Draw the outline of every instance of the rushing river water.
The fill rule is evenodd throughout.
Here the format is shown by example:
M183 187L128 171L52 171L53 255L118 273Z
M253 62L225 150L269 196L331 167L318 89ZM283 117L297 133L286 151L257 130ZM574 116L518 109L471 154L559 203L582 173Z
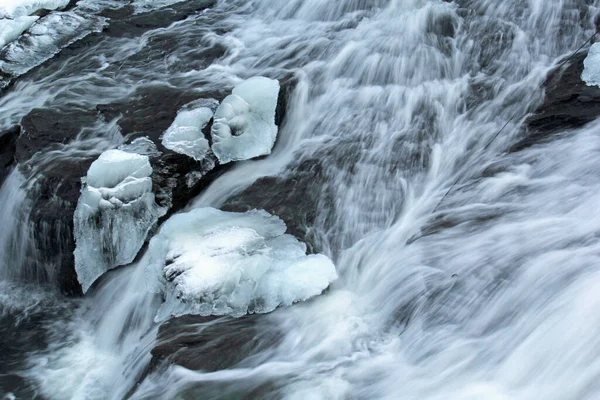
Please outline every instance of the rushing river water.
M10 127L35 107L66 107L102 104L132 96L136 89L162 82L176 88L197 87L207 91L229 88L243 78L259 75L282 79L293 74L298 80L275 151L264 159L240 163L212 183L188 208L218 207L265 175L295 179L307 159L320 165L318 209L309 230L317 248L333 258L340 278L321 297L259 317L252 331L259 346L229 368L207 372L164 366L144 375L158 331L153 320L159 301L146 290L144 258L114 272L83 299L63 298L34 277L26 286L14 283L28 240L24 178L14 170L0 191L2 307L6 316L0 332L0 350L7 360L0 368L0 385L10 398L85 399L155 398L218 399L243 398L278 399L600 399L600 235L600 122L556 136L553 140L515 152L506 151L521 138L523 121L543 100L541 85L551 68L591 36L598 3L591 0L342 0L218 1L214 7L138 37L115 37L98 43L25 77L0 99L0 127ZM121 144L108 123L96 126L73 143L38 156L43 161L101 151ZM166 41L160 56L133 63L141 50ZM209 63L203 63L205 48L220 48L224 55ZM491 145L486 146L506 122L505 130ZM143 12L152 2L137 3ZM458 185L438 204L456 180ZM234 344L236 331L227 333Z

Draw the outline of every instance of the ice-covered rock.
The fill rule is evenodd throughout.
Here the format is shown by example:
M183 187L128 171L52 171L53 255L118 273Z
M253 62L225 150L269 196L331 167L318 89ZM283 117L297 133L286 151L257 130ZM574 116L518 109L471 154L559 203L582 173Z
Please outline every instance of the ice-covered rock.
M21 75L56 55L64 48L93 32L100 32L103 28L105 19L97 16L85 16L72 11L53 12L38 20L29 28L27 32L5 46L0 52L0 71L8 75L17 76Z
M594 43L590 48L587 56L584 62L584 69L582 73L581 78L588 86L600 86L600 43Z
M11 42L16 39L25 31L31 27L40 17L34 16L22 16L14 19L0 19L0 48L5 46L7 43Z
M278 81L263 77L254 77L245 81L233 89L232 94L226 97L216 111L214 117L214 121L211 132L213 143L212 150L222 164L239 160L245 160L264 155L270 154L279 130L275 124L275 116L280 85Z
M250 313L267 313L280 306L286 306L319 295L337 276L335 268L330 259L323 255L306 255L306 246L290 235L285 234L286 226L279 218L261 210L255 210L244 213L226 212L211 208L202 208L172 216L161 228L159 234L152 238L145 258L150 282L157 283L153 289L163 294L165 300L157 315L157 320L188 314L241 316Z
M213 116L213 110L208 107L200 107L195 109L183 110L180 111L172 124L168 129L163 136L162 141L163 146L178 153L186 155L198 161L203 160L210 149L209 141L206 138L202 130L210 121Z
M42 9L49 10L55 10L67 6L70 0L0 0L0 18L7 18L11 19L32 14L37 11Z
M112 268L132 262L143 244L149 231L166 210L156 205L151 180L152 169L147 156L116 150L107 150L92 164L87 173L74 216L74 229L76 244L74 253L77 276L85 293L96 279Z

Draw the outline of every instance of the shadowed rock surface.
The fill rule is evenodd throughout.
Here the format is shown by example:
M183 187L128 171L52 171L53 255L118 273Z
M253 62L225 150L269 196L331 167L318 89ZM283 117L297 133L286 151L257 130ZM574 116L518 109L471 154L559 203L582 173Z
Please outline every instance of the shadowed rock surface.
M259 326L269 322L268 316L262 315L249 315L239 318L223 317L219 318L213 317L187 316L171 319L160 327L156 346L152 350L153 359L149 368L153 370L163 363L176 364L193 370L216 371L231 368L237 365L244 367L242 361L274 345L282 335L276 326L272 326L268 331L268 336L258 336L258 332L266 332Z
M547 141L552 139L554 135L580 127L596 119L600 114L600 88L596 86L589 86L580 78L584 68L583 62L587 56L587 51L577 53L563 69L552 72L549 76L549 81L545 87L546 93L543 104L525 121L524 136L521 140L511 147L509 151L518 151L533 145Z

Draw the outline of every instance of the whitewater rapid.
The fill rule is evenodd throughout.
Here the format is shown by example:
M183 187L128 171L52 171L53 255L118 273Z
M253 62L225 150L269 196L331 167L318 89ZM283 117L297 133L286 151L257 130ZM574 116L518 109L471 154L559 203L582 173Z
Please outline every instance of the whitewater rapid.
M522 138L524 121L544 100L541 85L555 65L583 43L595 31L593 21L600 9L594 1L392 0L257 0L253 1L220 1L206 11L134 38L116 37L85 49L74 58L88 61L84 70L72 71L67 57L45 75L35 71L0 98L0 127L9 127L37 106L95 105L132 97L136 89L161 81L175 88L196 87L206 91L235 86L242 79L260 75L280 80L293 75L297 81L274 151L266 158L238 163L189 203L186 211L223 205L265 176L299 181L305 178L307 161L319 166L319 175L309 176L316 194L314 222L307 228L314 248L332 258L339 276L322 296L260 316L253 329L258 346L228 368L214 371L197 371L174 365L160 367L145 375L160 326L154 320L162 299L147 291L144 259L114 271L82 300L68 300L70 312L63 312L62 299L42 291L34 306L15 290L10 308L48 312L42 326L48 334L48 347L24 352L17 373L48 399L258 398L263 399L595 399L600 397L600 340L598 336L600 293L600 121L517 151L508 151ZM83 151L99 153L122 144L107 122L72 146L61 149L63 156ZM0 217L7 228L17 223L8 214L22 202L22 178L14 171L3 186L0 199L8 199ZM144 48L162 40L172 42L165 53L139 64L130 60ZM220 46L224 54L206 66L199 61L203 46ZM9 262L3 261L0 277L7 281L12 278ZM219 347L223 359L240 349ZM503 134L488 146L493 136L506 124ZM39 156L42 160L57 157L50 152ZM309 200L298 195L292 206ZM198 323L199 331L211 323Z

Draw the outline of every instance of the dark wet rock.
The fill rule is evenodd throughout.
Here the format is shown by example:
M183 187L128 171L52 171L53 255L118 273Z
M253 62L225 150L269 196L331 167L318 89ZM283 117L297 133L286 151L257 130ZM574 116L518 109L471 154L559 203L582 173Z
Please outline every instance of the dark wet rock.
M22 131L17 141L16 156L17 161L21 163L27 162L36 153L58 144L66 144L74 140L80 132L83 127L90 126L97 120L97 116L95 112L88 112L76 110L40 109L34 109L27 115L23 119L21 123Z
M11 169L15 164L16 143L20 133L20 126L16 126L0 134L0 187Z
M545 87L546 93L543 103L526 121L523 136L516 144L511 147L510 151L518 151L536 144L550 140L556 135L572 129L579 128L600 116L600 88L596 86L588 86L581 79L583 68L583 62L587 56L587 52L580 52L563 68L552 72L548 78L548 82Z
M172 319L165 323L160 328L156 345L152 350L153 359L149 367L150 371L156 368L163 363L176 364L192 370L215 371L231 368L236 366L243 367L246 360L275 345L281 337L281 333L276 326L267 325L268 317L264 315L249 315L239 318L223 317L219 318L213 317L185 316Z
M23 119L21 133L16 143L16 159L19 163L21 171L28 181L28 194L30 211L29 220L34 243L31 258L28 262L46 266L46 268L38 268L39 271L50 271L35 277L35 281L48 281L56 284L66 293L74 294L81 293L74 269L73 251L74 247L73 228L73 215L81 189L81 179L95 158L93 153L79 152L66 153L62 151L65 144L73 141L84 127L92 125L98 119L95 113L56 111L35 109Z
M171 6L141 14L135 14L132 5L118 10L107 10L101 14L116 20L108 26L105 32L108 35L114 37L136 37L149 30L165 27L172 23L185 19L191 15L197 14L215 5L216 0L189 0Z
M100 104L95 108L108 120L118 119L118 123L124 135L133 138L143 136L147 136L156 144L160 151L167 151L162 145L160 138L172 123L180 109L186 104L201 98L214 98L221 99L225 97L226 92L203 92L199 90L184 90L164 84L158 84L139 87L134 94L126 99L108 104Z
M311 230L319 214L319 210L323 207L329 208L333 207L333 201L325 186L326 178L324 169L319 159L309 159L302 162L291 172L285 176L267 177L261 178L241 193L228 200L221 208L226 211L242 212L254 209L263 209L272 214L279 216L287 225L287 232L306 242L310 252L316 252L321 249L315 248L316 243L314 234Z

